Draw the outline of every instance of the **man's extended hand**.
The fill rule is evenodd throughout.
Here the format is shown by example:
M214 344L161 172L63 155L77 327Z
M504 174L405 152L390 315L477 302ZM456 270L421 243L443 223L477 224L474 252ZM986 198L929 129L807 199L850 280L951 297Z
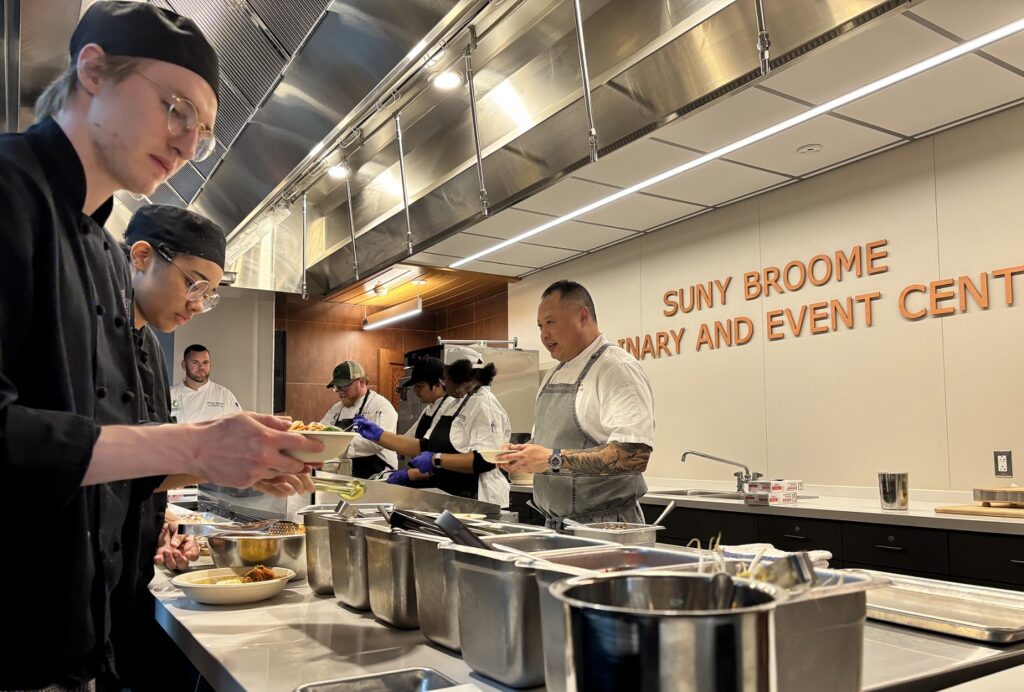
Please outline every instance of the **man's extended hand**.
M513 450L513 453L501 456L502 461L508 460L512 462L503 467L509 472L516 472L539 473L549 470L548 461L554 450L535 444L504 444L501 449Z

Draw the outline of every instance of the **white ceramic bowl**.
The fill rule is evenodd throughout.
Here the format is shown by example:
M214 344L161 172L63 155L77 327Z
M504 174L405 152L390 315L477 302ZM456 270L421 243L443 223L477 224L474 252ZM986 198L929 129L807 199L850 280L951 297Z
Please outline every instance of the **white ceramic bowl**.
M186 596L200 603L216 605L244 604L268 599L281 592L289 580L295 576L295 571L284 568L271 568L276 577L272 580L242 584L208 584L196 583L209 579L244 575L251 568L218 568L191 572L177 576L172 580L172 584L183 591Z
M294 431L305 436L320 440L324 445L324 449L320 452L287 451L286 454L306 463L319 463L342 457L347 451L352 441L358 434L354 432L308 431Z
M513 459L504 459L500 458L500 455L514 454L516 450L474 450L486 461L493 464L505 464L512 463Z

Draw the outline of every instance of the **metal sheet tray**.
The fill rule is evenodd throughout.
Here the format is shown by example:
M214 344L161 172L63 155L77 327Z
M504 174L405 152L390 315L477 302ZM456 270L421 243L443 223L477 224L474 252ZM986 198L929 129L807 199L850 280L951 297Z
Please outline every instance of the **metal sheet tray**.
M867 616L873 619L984 642L1004 644L1024 640L1024 594L1018 592L866 570L852 570L890 580L890 585L867 591Z

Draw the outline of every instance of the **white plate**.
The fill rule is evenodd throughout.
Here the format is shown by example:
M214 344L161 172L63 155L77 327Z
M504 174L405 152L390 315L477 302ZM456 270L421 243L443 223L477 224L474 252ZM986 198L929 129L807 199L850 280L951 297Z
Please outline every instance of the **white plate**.
M295 572L289 569L278 567L270 568L277 578L271 580L241 584L202 584L196 582L212 578L243 576L252 568L243 568L222 568L203 570L180 575L174 578L171 583L184 592L186 596L200 603L218 605L241 604L259 601L271 598L280 592L291 578L295 577Z
M494 464L506 464L514 462L510 459L498 459L499 455L515 454L517 450L474 450L478 453L488 462Z
M358 434L354 432L310 431L291 431L320 440L324 445L323 451L317 452L286 451L285 453L305 463L318 463L342 457L347 451L352 441Z

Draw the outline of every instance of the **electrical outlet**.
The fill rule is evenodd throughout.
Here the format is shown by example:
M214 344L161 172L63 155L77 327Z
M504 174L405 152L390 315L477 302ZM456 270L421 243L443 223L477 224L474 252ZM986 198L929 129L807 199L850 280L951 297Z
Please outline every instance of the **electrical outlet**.
M993 451L995 474L996 477L1013 477L1012 464L1012 453L1010 450L998 451Z

